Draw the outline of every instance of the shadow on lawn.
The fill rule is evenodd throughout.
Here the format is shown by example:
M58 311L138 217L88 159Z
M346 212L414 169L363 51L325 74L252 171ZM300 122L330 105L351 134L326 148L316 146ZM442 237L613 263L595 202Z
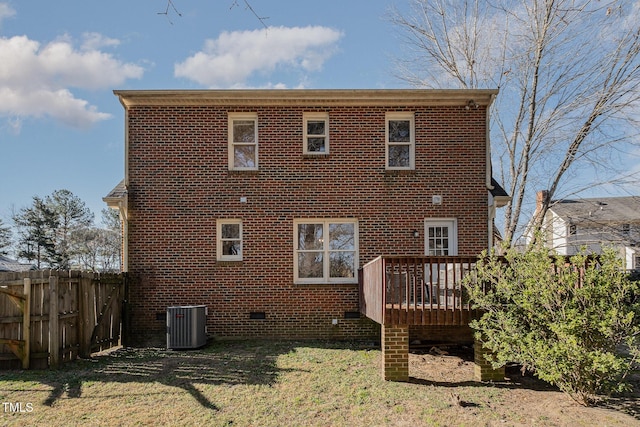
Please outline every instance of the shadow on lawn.
M80 360L66 365L58 371L46 371L37 381L54 387L43 404L51 406L65 394L72 399L81 397L83 383L88 381L115 382L157 383L183 389L205 408L215 411L220 409L196 388L195 384L229 385L246 384L272 385L283 370L275 365L278 356L293 351L299 343L289 342L258 342L254 344L250 342L215 342L200 350L173 351L155 348L122 348L107 354L96 356L91 359ZM9 380L10 374L3 376ZM21 377L16 374L16 379Z
M61 397L82 398L82 387L84 382L157 383L185 390L204 408L217 412L219 408L197 389L196 384L222 385L272 385L276 383L280 374L300 370L286 369L276 366L279 356L297 351L300 346L310 346L331 349L371 349L370 345L361 345L345 342L256 341L230 341L214 342L200 350L171 351L155 348L124 348L89 359L78 360L54 371L5 371L0 373L0 380L25 381L34 381L51 386L52 390L44 401L44 405L53 406ZM558 390L547 383L529 375L523 376L515 366L507 369L508 380L503 382L485 383L472 381L434 380L418 371L409 379L409 383L453 389L457 387L488 387L545 391ZM640 420L640 371L632 379L634 391L620 396L604 399L598 406L623 412ZM467 349L458 353L450 350L451 356L463 363L472 363L473 353Z

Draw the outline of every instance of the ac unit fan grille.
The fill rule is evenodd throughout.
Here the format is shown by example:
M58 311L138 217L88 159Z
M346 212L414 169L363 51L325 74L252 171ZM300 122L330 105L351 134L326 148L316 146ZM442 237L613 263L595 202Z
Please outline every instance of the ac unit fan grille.
M203 305L198 306L186 306L168 307L167 312L167 349L187 349L198 348L204 346L207 340L206 333L206 322L207 308Z

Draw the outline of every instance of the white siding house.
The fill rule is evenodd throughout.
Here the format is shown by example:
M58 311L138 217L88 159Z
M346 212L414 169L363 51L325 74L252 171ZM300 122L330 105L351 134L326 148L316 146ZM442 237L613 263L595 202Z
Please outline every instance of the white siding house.
M625 268L630 269L640 269L640 197L615 197L554 200L550 201L548 210L544 219L542 233L545 240L545 245L561 255L574 255L584 248L591 253L601 253L604 247L614 247L625 261ZM537 199L539 206L546 196L546 191L538 192Z

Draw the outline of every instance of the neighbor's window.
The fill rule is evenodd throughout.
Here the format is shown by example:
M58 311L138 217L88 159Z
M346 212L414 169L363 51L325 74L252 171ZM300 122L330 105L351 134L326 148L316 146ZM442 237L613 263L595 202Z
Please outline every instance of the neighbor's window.
M626 223L624 224L622 224L622 232L625 236L629 236L630 234L631 229L630 224Z
M229 170L254 170L258 168L258 144L257 121L257 114L251 113L230 113L228 122L229 134L228 138L229 142Z
M427 219L425 222L425 254L428 256L457 255L457 221L454 219Z
M303 150L303 154L329 154L329 118L327 113L305 113L303 120L304 145Z
M570 224L568 227L568 234L571 235L576 235L577 231L577 226L574 224Z
M224 219L217 221L217 260L222 261L242 261L242 221L237 219Z
M294 221L294 282L302 284L323 283L357 283L358 255L358 227L357 220L351 219L333 219L329 220L319 219L302 219Z
M386 168L399 170L410 169L414 169L415 165L415 136L414 113L386 113Z

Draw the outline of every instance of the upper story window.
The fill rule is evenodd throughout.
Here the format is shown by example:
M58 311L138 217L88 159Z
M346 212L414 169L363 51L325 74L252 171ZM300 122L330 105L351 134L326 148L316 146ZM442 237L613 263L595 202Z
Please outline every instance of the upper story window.
M217 221L217 261L242 261L242 221L237 219L221 219Z
M385 133L386 147L386 169L395 170L409 170L415 168L415 127L414 114L410 112L400 112L396 113L386 113L386 129Z
M303 119L303 127L304 141L303 154L312 154L316 155L329 154L329 118L327 113L305 113Z
M568 234L571 235L576 235L577 231L577 226L574 224L570 224L568 227Z
M300 219L294 221L294 282L302 284L325 283L357 283L358 255L358 234L357 219Z
M258 147L257 114L253 113L230 113L228 126L229 132L228 140L229 144L229 170L254 170L258 169Z

